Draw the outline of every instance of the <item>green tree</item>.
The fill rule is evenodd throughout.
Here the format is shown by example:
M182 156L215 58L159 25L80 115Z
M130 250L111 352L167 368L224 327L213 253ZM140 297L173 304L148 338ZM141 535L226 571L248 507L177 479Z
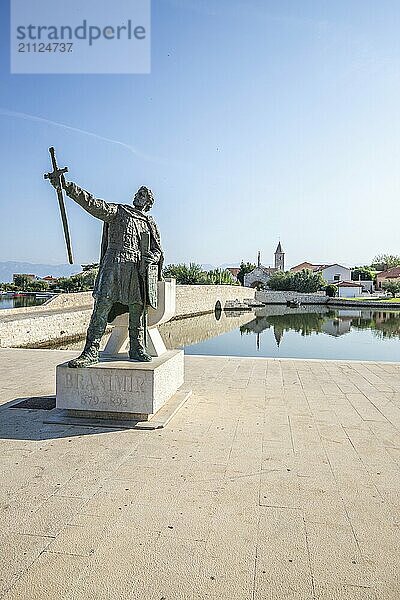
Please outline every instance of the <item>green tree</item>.
M27 287L27 291L37 292L42 291L46 291L49 289L49 285L47 281L40 280L36 280L28 283Z
M352 272L352 280L357 281L372 281L374 278L374 274L373 270L369 267L367 266L363 266L365 267L355 267Z
M238 285L238 282L234 278L230 272L230 271L222 269L214 269L206 272L206 282L210 284L214 284L219 285L217 284L232 285Z
M399 295L400 293L400 282L392 281L387 281L382 284L382 289L391 294L394 299L398 293Z
M379 255L375 256L372 262L371 267L375 270L385 270L389 269L393 267L400 266L400 255L384 254Z
M277 271L272 275L268 281L268 288L278 291L289 290L293 290L293 273L289 272Z
M72 292L79 291L75 288L77 287L76 282L71 278L73 277L68 277L64 278L60 278L57 283L57 287L67 293Z
M250 262L246 262L246 263L242 260L240 264L240 269L238 273L237 278L241 285L243 286L244 284L244 276L248 273L255 269L256 265Z
M3 291L17 291L17 287L14 283L4 282L5 283L0 283L0 290Z
M98 268L91 268L93 269L82 271L84 272L67 277L58 279L57 283L53 286L66 292L80 292L89 291L93 290L95 281L98 273Z
M99 263L91 263L89 264L81 265L82 269L83 272L90 271L97 269L97 271L99 267Z
M95 267L91 269L84 270L84 272L72 276L72 278L76 284L76 287L79 288L79 291L88 291L93 290L95 282L97 277L98 271L98 267Z
M206 274L202 269L201 265L195 263L191 263L188 265L182 263L180 264L173 264L169 265L165 268L163 273L164 277L171 278L175 278L177 283L183 285L189 285L202 284L206 283Z
M202 269L201 265L195 263L191 263L188 265L182 263L180 264L171 264L165 267L163 274L165 278L175 278L177 283L182 285L210 284L215 285L219 284L232 285L237 285L237 283L229 271L221 269L215 269L207 272Z
M336 285L332 284L330 284L326 286L325 291L327 296L330 297L336 297L338 293L338 289Z
M14 277L14 283L17 288L18 289L22 291L26 291L28 287L28 286L32 281L30 277L28 275L24 274L16 274Z
M315 272L305 269L301 271L295 272L289 271L285 272L279 271L273 274L268 281L268 287L273 290L290 291L295 291L303 293L312 293L324 289L326 285L326 283L320 272Z

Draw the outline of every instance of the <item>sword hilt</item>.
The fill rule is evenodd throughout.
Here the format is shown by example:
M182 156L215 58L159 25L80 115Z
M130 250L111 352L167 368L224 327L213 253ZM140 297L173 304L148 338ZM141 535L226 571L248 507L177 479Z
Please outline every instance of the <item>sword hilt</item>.
M49 147L49 151L51 158L53 168L53 172L52 173L48 173L44 175L44 179L50 179L50 177L56 175L60 182L61 184L62 182L63 176L67 171L68 173L68 168L69 167L59 168L56 161L55 151L54 147Z
M58 169L50 173L48 173L44 174L44 179L50 179L51 176L56 175L61 180L62 180L65 173L68 172L68 167L64 167L66 168Z

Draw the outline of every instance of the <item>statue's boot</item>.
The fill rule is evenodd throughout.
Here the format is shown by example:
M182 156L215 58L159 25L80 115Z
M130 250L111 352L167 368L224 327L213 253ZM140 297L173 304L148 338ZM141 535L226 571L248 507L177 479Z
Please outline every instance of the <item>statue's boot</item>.
M146 353L144 345L144 331L142 327L141 334L140 332L138 337L137 335L131 336L130 334L130 343L129 358L136 361L141 362L150 362L153 358L148 354Z
M149 362L153 359L150 355L146 353L144 341L144 331L142 315L142 306L138 304L130 305L129 316L129 332L130 342L129 359L141 362Z
M86 342L85 347L81 355L75 359L68 362L68 366L71 368L84 368L99 362L99 350L100 340L89 340L89 338Z

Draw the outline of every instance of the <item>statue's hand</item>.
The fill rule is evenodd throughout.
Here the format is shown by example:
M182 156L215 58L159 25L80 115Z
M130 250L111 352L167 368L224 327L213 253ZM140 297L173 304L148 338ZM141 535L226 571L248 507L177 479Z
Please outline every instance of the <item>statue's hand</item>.
M54 173L49 173L48 175L48 179L52 186L56 189L60 187L60 181L58 176Z
M147 266L148 265L154 263L154 258L155 258L152 252L145 252L141 255L143 259Z
M64 187L65 181L64 177L63 176L59 177L56 173L49 173L48 178L52 186L56 189L61 188L59 187Z

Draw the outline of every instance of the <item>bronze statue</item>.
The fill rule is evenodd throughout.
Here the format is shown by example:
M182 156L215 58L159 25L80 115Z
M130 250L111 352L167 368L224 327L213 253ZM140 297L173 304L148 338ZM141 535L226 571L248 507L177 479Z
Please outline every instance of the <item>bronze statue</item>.
M163 253L158 229L152 217L146 214L154 204L154 198L151 190L144 186L140 187L133 197L133 206L120 204L109 203L97 198L74 183L65 181L64 172L54 165L54 171L46 176L58 192L64 189L67 195L93 216L104 221L100 266L93 293L95 304L87 332L86 343L82 354L69 362L69 367L76 368L88 366L99 362L99 346L108 322L112 322L117 315L129 311L130 359L143 362L152 361L146 351L146 305L156 308L157 298L157 282L162 276Z

